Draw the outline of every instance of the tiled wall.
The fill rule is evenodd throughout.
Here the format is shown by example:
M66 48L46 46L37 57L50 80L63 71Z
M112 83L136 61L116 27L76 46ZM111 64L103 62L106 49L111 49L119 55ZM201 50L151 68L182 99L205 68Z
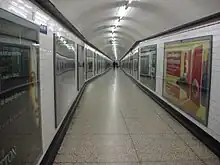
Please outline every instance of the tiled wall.
M41 99L41 108L42 128L42 132L43 150L44 154L47 150L53 138L57 131L55 128L54 95L54 90L53 67L53 33L56 33L57 35L61 35L73 40L77 43L83 45L83 42L80 40L70 32L48 15L41 11L38 7L31 3L27 0L0 0L0 8L4 9L17 15L29 21L39 25L43 24L48 26L48 33L44 34L40 33L40 65ZM41 20L34 18L34 16L37 12L41 19ZM76 94L71 96L76 97ZM20 9L19 6L23 6ZM67 106L70 107L70 105Z
M160 37L153 39L140 43L140 47L148 45L157 44L157 71L156 80L157 78L156 87L156 93L159 97L167 102L162 96L163 80L163 73L164 47L164 43L179 40L209 35L213 35L213 39L212 68L211 92L210 100L209 115L208 126L206 127L201 124L191 117L179 109L175 107L178 111L192 121L201 128L211 135L217 140L220 142L220 90L219 92L220 86L220 32L220 23L216 22L211 24L205 25L176 33Z
M0 0L0 8L4 9L35 24L40 25L42 24L47 26L48 29L47 34L40 33L39 39L40 45L40 70L41 104L42 131L43 150L43 154L41 158L42 159L49 146L53 139L56 133L59 128L59 126L55 130L55 121L54 100L54 79L53 74L54 76L53 69L53 32L57 35L63 36L73 41L77 44L79 44L92 51L96 53L100 56L106 59L106 57L101 53L92 48L86 44L82 41L60 24L47 14L45 13L39 8L27 0ZM67 110L69 109L78 93L77 89L75 89L75 93L69 93L68 100ZM77 69L75 74L77 76ZM75 84L77 81L75 79ZM77 62L76 65L77 68Z

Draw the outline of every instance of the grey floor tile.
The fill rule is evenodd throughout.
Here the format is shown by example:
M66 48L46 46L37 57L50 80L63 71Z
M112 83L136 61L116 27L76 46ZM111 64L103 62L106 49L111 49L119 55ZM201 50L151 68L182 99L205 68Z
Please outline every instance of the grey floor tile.
M176 120L170 116L167 117L166 115L166 117L162 117L162 120L169 125L169 127L173 130L178 134L187 133L189 133L189 131L184 127Z
M134 163L126 162L122 163L124 162L120 163L110 163L106 162L108 163L75 163L72 165L139 165L139 163Z
M56 156L55 161L54 159L54 163L69 163L69 164L73 162L75 162L75 160L73 156L68 154L59 154L59 152Z
M102 110L100 107L96 107L95 110L91 109L91 107L87 107L87 109L84 109L79 112L77 112L74 116L74 118L86 119L88 120L101 119L105 119L105 120L109 118L110 117L114 118L115 119L122 118L121 113L119 109L117 109L114 111L113 112L113 108L109 109L103 108Z
M204 160L206 164L207 165L220 165L220 159L218 158L214 159Z
M57 162L53 163L53 165L74 165L74 163L55 163Z
M217 156L204 145L205 144L200 143L199 145L191 146L190 146L198 156L202 159L217 159Z
M140 164L142 165L206 165L201 161L176 161L170 162L171 161L167 162L144 162Z
M132 138L134 142L139 158L142 161L173 161L182 160L186 161L193 160L198 160L198 158L194 152L178 137L176 135L168 134L165 134L161 135L132 135Z
M117 119L113 117L111 119L110 115L107 119L95 119L91 121L91 120L75 119L74 120L71 124L67 132L67 134L79 135L80 134L128 134L128 132L125 123L122 118Z
M170 129L168 125L159 118L157 118L151 117L153 118L141 119L126 119L125 121L130 133L133 134L157 134L157 133L161 134L161 133L165 134L169 133L170 134L174 134L174 131Z
M205 165L199 160L198 155L208 165L220 165L217 157L212 153L194 137L190 136L189 132L162 108L152 100L144 93L120 71L116 72L111 71L99 79L89 84L84 93L69 128L66 136L55 159L54 165L106 165L138 165L139 158L143 165ZM130 138L129 133L132 135L132 141Z
M192 146L200 145L201 143L201 141L195 137L195 136L188 132L189 133L186 133L178 134L179 137L186 142L187 145Z
M217 156L211 151L201 142L194 136L192 134L188 133L186 134L182 134L178 135L185 141L185 143L189 145L198 156L202 159L217 159Z
M56 158L56 162L137 162L138 160L136 156L135 150L132 145L132 141L128 135L96 135L94 136L69 136L65 137L65 138L58 153L58 157Z
M138 107L134 107L132 108L125 108L121 110L122 113L125 118L142 118L146 119L150 118L148 119L153 118L159 118L159 116L148 107L142 108L144 109L139 109Z
M173 130L178 134L184 133L188 133L189 131L184 127L165 110L161 107L158 108L158 106L155 110L155 111L165 123L167 123L172 130Z

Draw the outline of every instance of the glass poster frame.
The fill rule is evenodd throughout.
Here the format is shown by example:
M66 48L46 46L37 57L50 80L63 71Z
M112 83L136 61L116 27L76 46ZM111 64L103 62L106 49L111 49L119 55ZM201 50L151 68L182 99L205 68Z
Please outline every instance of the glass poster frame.
M206 126L207 126L208 122L209 107L210 97L211 77L212 55L212 36L203 36L205 37L200 37L165 43L164 54L164 70L163 93L163 97L165 98L176 106L199 122Z
M41 109L40 85L39 52L39 27L0 8L1 13L0 18L1 25L0 32L0 138L1 136L0 147L1 152L0 157L0 164L21 165L28 163L32 164L36 164L43 152L42 147Z

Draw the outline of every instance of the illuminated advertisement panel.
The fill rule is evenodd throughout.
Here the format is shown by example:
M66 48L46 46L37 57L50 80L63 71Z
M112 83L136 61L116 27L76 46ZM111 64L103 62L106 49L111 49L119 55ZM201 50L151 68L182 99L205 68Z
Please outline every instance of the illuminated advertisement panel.
M205 125L207 125L209 105L210 86L211 78L211 60L212 36L208 36L197 38L178 41L169 43L165 43L164 73L163 96L169 101L194 118L198 121Z

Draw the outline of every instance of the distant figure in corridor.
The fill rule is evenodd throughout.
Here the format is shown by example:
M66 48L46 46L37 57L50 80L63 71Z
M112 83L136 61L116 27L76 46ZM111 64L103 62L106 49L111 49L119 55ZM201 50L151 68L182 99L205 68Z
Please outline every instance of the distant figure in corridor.
M114 60L113 65L113 69L117 68L116 67L116 62Z
M118 68L119 67L118 63L114 61L113 63L113 67L115 70L116 66Z

